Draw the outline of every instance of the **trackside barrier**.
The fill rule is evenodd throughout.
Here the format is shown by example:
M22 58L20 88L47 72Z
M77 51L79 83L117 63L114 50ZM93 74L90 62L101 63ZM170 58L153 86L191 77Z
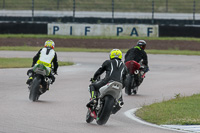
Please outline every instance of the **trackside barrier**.
M47 24L43 23L0 23L0 34L47 34Z
M135 24L75 24L71 23L65 24L50 24L52 23L48 24L48 34L51 35L55 35L82 36L124 36L143 37L158 37L159 35L159 26L157 25L153 25Z
M0 23L0 34L46 34L59 35L61 30L64 30L57 24L53 24L51 28L50 28L48 23L9 23L3 22L5 23ZM158 27L157 36L162 37L200 37L200 26L196 25L197 26L192 25L182 26L159 25L158 24L157 29ZM141 37L142 35L151 37L155 34L154 28L152 29L151 25L146 25L146 27L142 27L143 31L138 27L142 26L143 25L139 25L137 28L136 25L130 25L131 27L126 28L125 24L120 24L122 25L116 25L113 31L114 36L120 36L124 35L131 36L136 36ZM95 30L88 24L80 28L79 30L83 36L87 36L91 35L91 31ZM73 35L75 32L75 28L78 28L76 27L65 27L66 31L61 34L66 35ZM109 33L105 33L105 35L107 34ZM99 29L94 29L97 30Z

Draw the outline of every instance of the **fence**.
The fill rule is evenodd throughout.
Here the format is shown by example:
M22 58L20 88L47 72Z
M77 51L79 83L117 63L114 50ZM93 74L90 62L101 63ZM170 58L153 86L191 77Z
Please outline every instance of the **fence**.
M17 0L19 1L13 0L0 0L0 4L3 7L0 7L4 12L0 13L0 16L9 16L9 10L16 12L14 13L10 13L10 16L16 15L21 16L22 14L21 10L26 10L26 16L32 16L33 21L35 16L59 16L61 17L66 16L70 16L74 18L79 17L99 17L112 18L114 22L114 18L143 18L152 19L152 24L155 19L182 19L193 20L193 23L195 23L195 20L200 20L200 0Z

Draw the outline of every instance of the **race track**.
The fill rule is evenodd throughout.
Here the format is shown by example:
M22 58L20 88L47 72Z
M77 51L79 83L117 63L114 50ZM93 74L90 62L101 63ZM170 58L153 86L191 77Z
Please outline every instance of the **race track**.
M50 91L41 96L39 102L31 102L28 98L29 92L25 83L27 79L26 72L29 68L11 69L0 69L0 133L95 133L164 133L172 133L179 132L148 126L134 121L125 116L124 112L131 109L139 107L143 105L170 99L174 97L177 94L186 95L191 95L195 93L199 93L199 88L200 84L199 79L200 67L199 56L187 56L165 55L149 55L149 60L150 72L146 73L146 78L140 87L137 95L133 96L129 96L123 94L125 105L116 115L112 115L106 125L102 126L97 125L95 122L89 124L85 122L85 116L87 110L85 106L89 99L89 94L88 90L89 80L93 75L93 74L105 59L108 59L108 53L96 53L58 52L58 59L62 61L72 61L77 64L72 66L59 67L58 72L59 75L56 78L56 82L50 87ZM35 52L0 51L0 57L29 57L31 58L37 53Z

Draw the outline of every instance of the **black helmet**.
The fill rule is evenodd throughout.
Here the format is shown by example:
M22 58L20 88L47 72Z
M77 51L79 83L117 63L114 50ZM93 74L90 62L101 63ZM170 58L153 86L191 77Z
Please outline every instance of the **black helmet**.
M140 48L145 49L146 45L146 42L144 40L140 40L137 42L137 46L142 47Z

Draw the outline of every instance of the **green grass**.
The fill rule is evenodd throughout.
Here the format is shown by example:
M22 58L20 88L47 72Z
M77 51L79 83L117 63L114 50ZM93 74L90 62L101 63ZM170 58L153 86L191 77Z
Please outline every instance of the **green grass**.
M32 63L32 58L0 58L0 63L1 61L0 66L0 68L27 68L31 67ZM61 66L73 65L73 63L71 62L63 62L60 61L58 62L60 67Z
M55 51L64 52L110 52L111 49L96 49L80 48L71 48L61 47L57 47L56 46ZM0 50L4 50L15 51L39 51L37 50L41 49L41 47L37 47L25 46L15 46L11 47L7 46L2 46L1 48L0 46Z
M144 106L136 112L136 116L137 116L148 122L160 125L166 124L168 125L172 124L173 125L200 125L200 94L196 94L188 97L184 97L186 96L181 97L178 95L175 96L175 99L170 100L168 101L164 101L160 103L155 103L150 105Z
M48 39L50 38L55 39L53 38L64 39L128 39L135 40L133 39L138 40L142 39L145 40L172 40L189 41L196 41L200 42L200 38L184 37L139 37L123 36L115 36L111 37L113 36L108 37L102 36L72 36L56 35L51 35L35 34L0 34L0 38L48 38Z
M196 51L184 50L147 50L145 51L149 54L162 54L177 55L200 55L200 51Z
M161 12L178 13L192 13L193 11L193 0L178 0L174 1L168 0L168 4L166 4L166 0L154 0L154 8L155 12ZM117 12L151 12L152 10L152 0L115 0L114 3L114 10ZM69 11L73 11L73 0L34 0L34 9L37 10L54 10ZM76 11L106 11L111 12L112 10L112 0L92 0L88 1L82 0L75 0ZM12 10L31 10L32 8L32 0L26 1L28 0L17 0L19 1L13 0L5 0L5 4L3 6L3 0L1 0L0 2L1 8L0 6L1 9ZM198 8L200 4L197 0L196 2L196 12L199 12Z

